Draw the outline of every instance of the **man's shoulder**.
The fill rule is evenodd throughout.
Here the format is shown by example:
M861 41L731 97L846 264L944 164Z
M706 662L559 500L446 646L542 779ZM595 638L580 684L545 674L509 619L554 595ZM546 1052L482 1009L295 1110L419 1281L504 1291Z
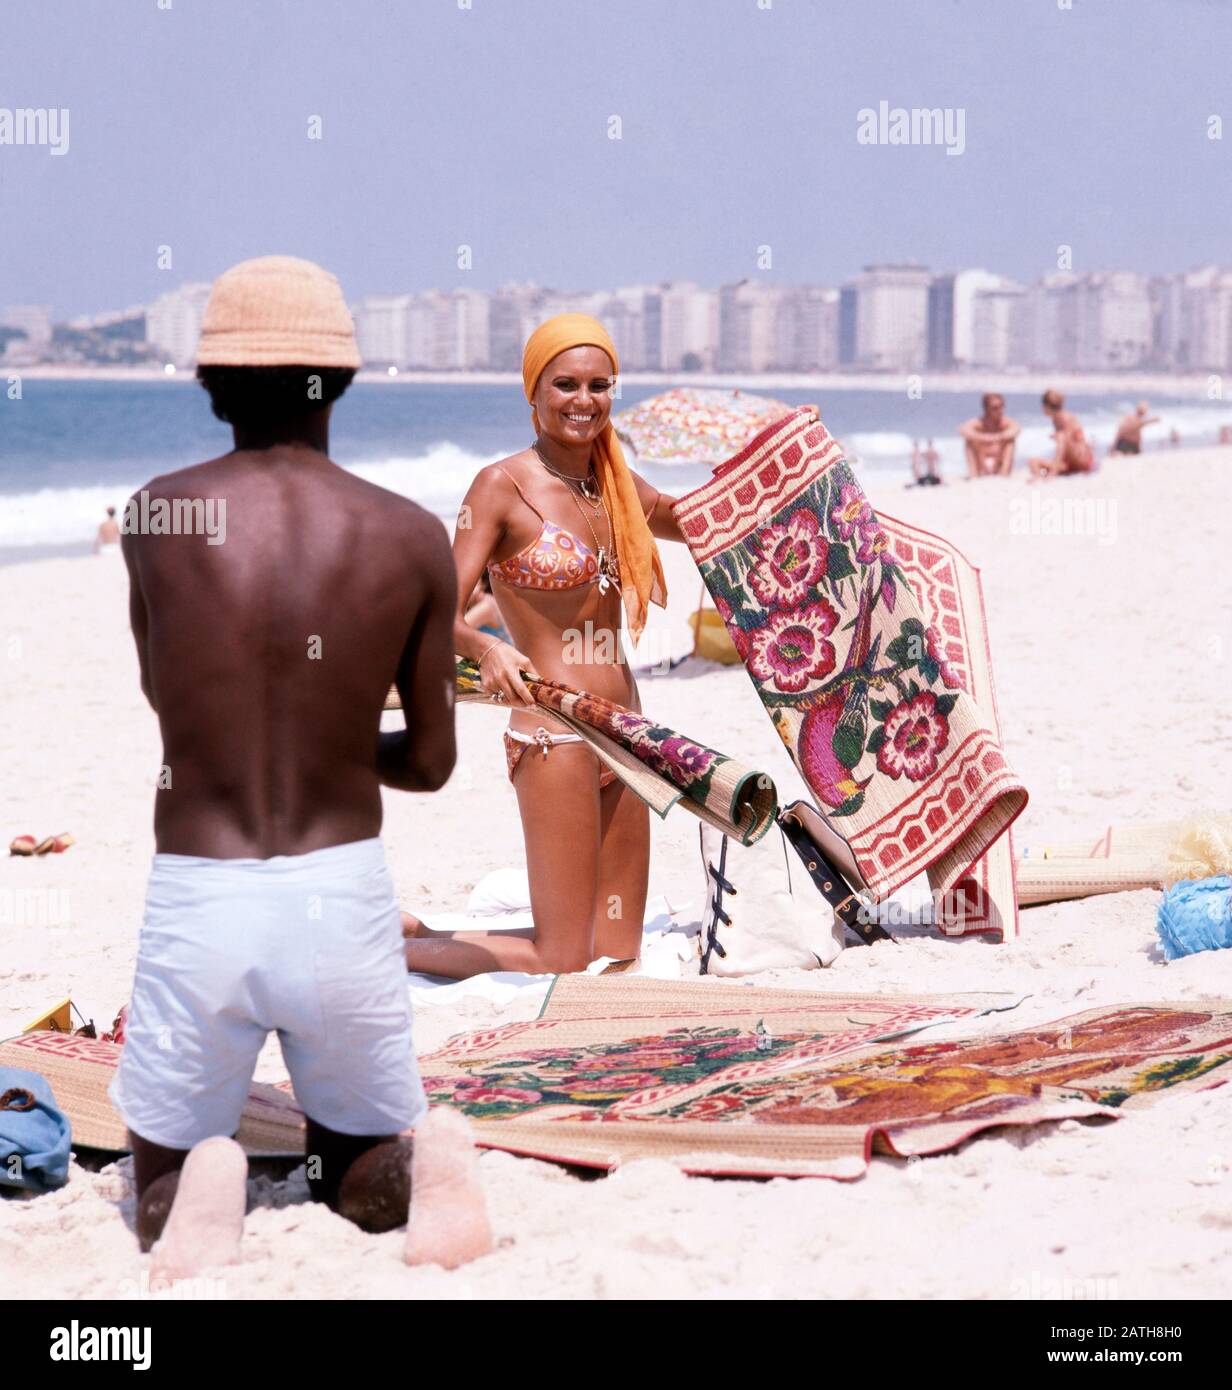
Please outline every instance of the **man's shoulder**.
M148 480L133 495L139 499L143 494L153 497L169 498L194 495L210 485L210 480L220 472L224 455L219 457L158 475Z
M350 493L354 502L372 512L380 521L383 529L410 533L421 537L438 533L447 538L444 523L437 515L414 500L341 469L341 477L334 480Z

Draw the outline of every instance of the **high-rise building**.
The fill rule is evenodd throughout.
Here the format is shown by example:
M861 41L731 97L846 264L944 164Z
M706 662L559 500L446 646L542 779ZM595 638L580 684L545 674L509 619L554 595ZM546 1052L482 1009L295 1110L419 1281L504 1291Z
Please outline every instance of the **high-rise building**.
M829 371L837 367L839 355L839 294L837 290L811 286L784 288L777 307L775 366L798 371Z
M9 339L4 354L9 361L34 362L43 357L52 340L53 328L50 307L41 305L8 306L0 315L0 327L20 331L25 337Z
M475 290L456 290L452 296L454 313L454 343L453 366L465 370L486 367L490 360L490 315L491 295Z
M952 368L955 364L954 337L954 303L955 275L950 273L934 277L929 286L927 318L927 360L930 367L943 369Z
M718 364L721 371L758 372L775 366L778 349L777 315L783 292L780 286L747 280L720 288Z
M856 294L856 360L860 365L879 370L920 370L927 362L929 286L933 276L923 266L912 263L873 265L866 267L853 283Z
M643 370L658 366L658 348L648 340L646 306L647 297L656 293L653 287L634 286L617 289L602 302L595 315L606 327L616 347L623 371Z
M1025 360L1028 336L1028 297L1024 287L1007 282L1002 287L977 290L972 299L972 335L969 362L973 366L1005 368L1019 365Z
M1068 273L1057 273L1041 279L1028 290L1027 324L1028 365L1038 369L1069 370L1074 368L1077 358L1077 277Z
M1144 276L1131 272L1113 272L1085 275L1077 284L1075 366L1080 370L1103 370L1141 367L1149 361L1153 343L1153 317L1149 285Z
M858 293L855 284L849 284L840 288L839 297L839 336L838 351L839 365L843 367L854 366L857 362L857 323Z
M1152 313L1152 340L1151 363L1154 367L1167 370L1184 368L1186 364L1184 336L1184 314L1185 276L1180 274L1153 277L1150 284L1150 294Z
M211 287L204 283L190 283L159 296L146 310L145 339L169 362L178 367L189 365L195 360L205 310Z
M1185 357L1184 366L1198 370L1224 370L1232 365L1232 274L1212 265L1184 275L1181 334Z
M710 369L716 365L719 339L719 295L717 291L702 288L692 282L670 282L660 287L657 293L660 305L659 355L655 366L668 371Z
M1014 288L1014 282L1002 276L977 267L933 277L929 287L927 356L929 365L938 368L964 367L978 361L974 342L976 298L983 291Z
M408 340L408 322L410 295L370 295L352 309L359 352L365 366L405 366L409 363Z

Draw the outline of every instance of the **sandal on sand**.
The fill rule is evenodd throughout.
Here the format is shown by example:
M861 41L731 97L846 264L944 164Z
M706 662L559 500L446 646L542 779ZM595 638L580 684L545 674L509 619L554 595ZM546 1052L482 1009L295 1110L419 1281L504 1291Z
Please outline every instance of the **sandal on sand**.
M21 856L29 856L35 854L36 842L32 835L19 835L10 844L10 855Z
M44 855L48 853L62 853L75 843L75 837L65 832L58 835L46 838L34 848L33 853L37 855Z

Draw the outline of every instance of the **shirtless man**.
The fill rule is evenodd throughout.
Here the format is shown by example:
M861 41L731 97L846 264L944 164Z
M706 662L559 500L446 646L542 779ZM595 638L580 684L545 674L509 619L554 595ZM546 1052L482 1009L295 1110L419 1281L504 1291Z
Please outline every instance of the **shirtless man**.
M99 527L96 536L93 547L93 554L99 554L118 553L121 540L121 529L119 524L116 520L116 509L109 506L106 510L106 517Z
M1122 454L1136 455L1141 453L1142 439L1142 430L1147 426L1159 422L1159 417L1149 416L1149 405L1146 401L1138 402L1136 409L1119 422L1111 451Z
M1088 473L1094 470L1095 458L1092 448L1077 417L1065 409L1065 397L1056 389L1045 392L1041 400L1042 409L1052 422L1055 451L1053 459L1032 458L1027 461L1030 474L1029 482L1046 480L1067 474Z
M462 1118L428 1109L414 1059L399 914L381 843L381 786L422 793L442 787L454 765L452 620L457 595L449 540L442 523L417 505L343 471L327 457L330 410L360 365L350 318L336 279L310 262L273 256L240 264L216 281L205 316L197 371L218 416L233 425L234 449L211 461L152 480L143 514L154 517L161 498L187 516L225 508L225 524L210 535L124 532L131 618L144 692L159 717L164 749L154 814L156 844L125 1044L111 1096L128 1125L138 1198L137 1231L158 1279L175 1278L237 1258L246 1194L246 1160L234 1139L259 1051L275 1029L306 1121L307 1179L311 1195L373 1231L409 1222L407 1258L451 1265L482 1251L490 1239ZM383 702L394 682L410 715L402 732L379 732Z
M1016 440L1020 432L1020 426L1004 413L1004 397L997 393L987 393L982 398L983 415L970 420L960 427L959 432L964 441L970 479L998 475L1007 477L1012 473Z

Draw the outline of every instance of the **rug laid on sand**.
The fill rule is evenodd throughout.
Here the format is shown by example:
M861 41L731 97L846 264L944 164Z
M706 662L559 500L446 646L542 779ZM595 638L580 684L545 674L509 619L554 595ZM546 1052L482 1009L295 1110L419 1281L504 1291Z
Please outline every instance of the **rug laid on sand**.
M673 508L689 547L767 712L830 825L847 840L874 898L879 901L925 870L938 900L942 925L951 932L990 931L1009 939L1018 931L1011 848L995 849L1028 798L1001 750L978 573L949 542L875 513L833 439L808 407L769 427Z
M560 720L584 739L602 761L662 818L676 804L746 845L756 842L774 823L778 795L769 775L707 747L614 702L526 672L522 675L537 707ZM455 696L460 703L480 703L508 714L507 706L494 704L482 687L475 661L457 658ZM385 708L401 708L397 690L390 691Z
M1109 827L1096 841L1050 845L1036 842L1024 848L1017 867L1018 902L1023 906L1066 900L1113 892L1163 888L1186 879L1197 880L1232 872L1232 816L1207 816L1178 821Z
M20 1068L41 1074L52 1087L58 1107L69 1118L73 1146L125 1152L129 1149L125 1124L106 1094L124 1047L115 1043L52 1032L30 1032L0 1044L0 1066ZM304 1152L304 1121L293 1097L271 1084L253 1083L236 1138L243 1148L252 1156L279 1156Z
M1013 1006L1013 996L880 997L573 976L560 979L538 1020L461 1036L420 1062L431 1103L454 1105L471 1118L481 1146L604 1170L634 1158L659 1157L697 1174L858 1178L874 1152L911 1156L941 1152L986 1129L1074 1117L1119 1115L1166 1094L1220 1085L1232 1075L1232 1002L1145 1005L1093 1010L1040 1028L955 1042L886 1041L937 1023Z

